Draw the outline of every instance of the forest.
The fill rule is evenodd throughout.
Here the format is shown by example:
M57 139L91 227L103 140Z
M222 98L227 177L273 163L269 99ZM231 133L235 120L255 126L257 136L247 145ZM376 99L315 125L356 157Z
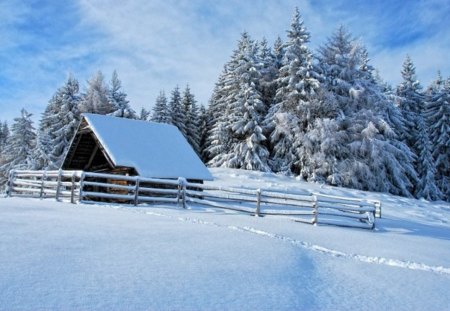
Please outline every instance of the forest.
M403 81L395 87L384 82L370 62L368 50L342 25L314 52L309 46L310 35L297 8L295 9L285 41L279 37L271 46L266 39L255 40L246 32L242 33L233 52L217 80L207 107L198 104L189 86L181 90L177 85L168 95L161 90L151 109L142 108L138 113L132 109L117 73L113 73L110 81L106 82L101 70L88 81L84 92L80 92L80 83L71 75L52 96L40 118L38 126L34 125L30 113L23 109L12 124L0 120L0 185L4 185L11 169L56 169L60 167L79 122L81 113L95 113L135 119L173 124L181 131L193 148L210 167L224 167L271 172L294 176L306 181L430 200L450 200L450 78L443 78L438 71L434 81L424 88L418 81L414 64L410 57L406 56L400 73Z

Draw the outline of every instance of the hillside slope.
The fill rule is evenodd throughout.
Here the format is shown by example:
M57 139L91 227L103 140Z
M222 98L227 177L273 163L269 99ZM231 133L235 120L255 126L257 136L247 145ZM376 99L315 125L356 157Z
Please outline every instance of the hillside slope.
M235 309L244 310L341 309L388 310L447 309L450 304L448 293L450 286L450 205L443 203L431 203L382 194L364 192L305 183L289 178L264 173L214 168L215 183L226 185L321 192L330 194L379 199L383 202L383 219L377 219L376 231L328 226L314 226L298 223L283 217L254 217L237 213L193 206L188 211L169 206L131 207L60 203L50 200L8 198L0 199L0 310L47 309L79 310L86 309L122 310L127 309Z

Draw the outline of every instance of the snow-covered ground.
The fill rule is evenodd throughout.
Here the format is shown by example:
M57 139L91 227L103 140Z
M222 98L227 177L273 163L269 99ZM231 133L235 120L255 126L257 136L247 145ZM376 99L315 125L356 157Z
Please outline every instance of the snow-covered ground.
M388 195L317 185L270 174L224 169L212 169L216 184L295 191L315 191L329 194L380 199L383 204L383 219L377 219L375 231L327 226L314 226L298 223L283 217L254 217L237 213L194 206L187 210L181 210L173 206L131 207L60 203L50 200L0 198L0 310L40 310L45 309L78 310L94 309L117 310L155 309L210 310L233 309L245 310L342 309L373 310L450 310L450 204L432 203Z

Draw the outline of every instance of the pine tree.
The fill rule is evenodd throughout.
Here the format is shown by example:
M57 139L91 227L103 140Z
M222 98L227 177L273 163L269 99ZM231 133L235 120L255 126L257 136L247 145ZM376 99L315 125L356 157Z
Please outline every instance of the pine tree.
M77 129L80 119L79 105L80 101L79 89L79 85L77 80L70 76L65 84L56 91L42 116L37 136L37 144L33 153L34 165L33 169L58 169L61 165L70 143Z
M331 118L317 119L314 125L303 137L303 152L307 157L307 179L326 182L336 185L372 191L381 191L408 196L417 177L413 165L414 156L408 147L399 139L394 130L395 128L387 117L395 108L392 102L384 95L383 87L377 84L373 74L373 69L369 64L368 54L365 48L357 43L345 29L341 27L319 50L318 61L324 78L322 82L325 101L336 107L330 110Z
M257 65L257 46L245 32L240 39L238 52L236 58L237 64L234 68L233 73L234 81L231 82L236 88L229 90L228 96L230 109L227 116L232 144L230 149L223 155L225 161L222 166L252 170L271 171L267 164L269 153L264 145L265 137L262 132L261 123L266 112L265 107L262 101L262 95L259 90L259 82L261 78Z
M172 92L169 104L169 109L171 113L170 123L178 128L182 134L186 137L185 118L185 117L182 106L181 100L181 96L178 85Z
M31 167L31 157L32 151L35 145L35 141L36 135L34 131L33 122L31 119L32 114L23 109L22 108L20 117L14 119L14 122L11 128L11 133L4 151L5 159L5 163L0 168L0 184L4 184L8 177L9 171L13 169L26 169Z
M138 119L140 120L147 121L149 119L150 113L149 111L142 107L140 112L139 117Z
M410 148L416 153L415 145L416 139L419 134L417 130L418 115L424 110L425 97L420 91L422 88L419 81L416 79L415 67L410 57L408 55L403 63L403 67L401 72L403 80L401 84L397 88L397 94L399 98L399 105L404 117L405 123L405 131L404 135L405 141Z
M229 78L229 68L231 62L224 66L224 68L215 85L209 104L207 111L207 133L204 154L204 160L212 166L220 166L223 162L221 155L228 149L230 141L226 122L229 111L226 100L228 87L227 87L226 82Z
M285 52L284 49L284 45L280 37L277 37L277 38L274 43L273 48L273 55L274 65L277 72L282 66L282 60L284 56Z
M195 151L200 155L200 146L199 113L195 98L191 92L189 86L186 87L183 93L182 102L182 106L185 118L186 137L188 141Z
M168 123L168 125L171 121L171 113L168 106L167 102L167 98L164 91L160 91L160 93L157 98L153 110L151 121L161 123Z
M278 69L275 57L273 54L271 49L268 45L267 39L263 38L259 45L259 52L257 55L256 63L257 61L256 67L259 72L261 77L259 83L259 89L261 93L262 100L265 106L265 110L268 110L273 104L276 91L276 80L278 76Z
M233 104L236 100L235 97L241 87L239 80L236 76L236 71L240 64L243 52L247 47L250 40L248 35L245 31L238 42L238 46L233 52L230 60L226 63L222 72L215 86L208 110L209 120L207 141L208 145L206 152L208 155L208 164L214 167L227 166L228 155L231 153L236 140L232 132L233 117L231 112Z
M9 130L6 120L4 123L0 122L0 156L2 153L2 151L6 145L9 135ZM1 156L0 159L1 161Z
M313 121L311 114L312 107L317 104L316 98L320 87L320 83L317 79L318 75L314 70L312 63L312 55L307 46L310 36L305 28L298 9L296 8L292 19L290 31L288 29L288 40L284 45L284 54L281 62L281 66L276 83L277 87L275 99L275 105L271 107L265 121L268 127L270 134L270 142L272 147L271 166L274 171L290 173L292 170L299 174L301 168L300 157L299 153L301 144L300 137L307 129L309 124Z
M93 113L106 115L111 113L115 110L111 103L108 99L108 89L104 82L104 78L102 72L98 71L95 76L91 78L88 82L88 88L86 92L82 97L80 104L80 111L84 113Z
M430 137L433 157L435 161L436 171L436 183L443 194L443 198L448 201L450 201L450 77L442 84L441 88L436 90L427 104L427 109L425 114L429 125Z
M200 142L199 146L200 148L200 155L203 161L206 162L208 161L207 147L208 141L207 139L208 135L209 116L209 115L205 106L201 105L199 111L199 122Z
M136 112L130 107L129 102L126 98L128 95L121 90L122 86L116 71L114 71L112 77L109 90L107 94L108 101L110 106L113 111L109 114L113 116L126 118L133 119L137 119Z
M436 169L432 153L432 146L430 142L425 121L423 117L418 117L417 130L418 135L416 143L416 150L419 150L417 161L417 171L419 176L419 180L415 189L415 196L418 198L423 198L427 200L436 200L440 199L442 195L441 192L436 185L435 180Z

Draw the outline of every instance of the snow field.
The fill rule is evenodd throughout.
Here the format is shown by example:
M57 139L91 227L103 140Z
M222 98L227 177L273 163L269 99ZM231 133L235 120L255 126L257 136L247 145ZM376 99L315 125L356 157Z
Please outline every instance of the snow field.
M447 310L450 305L448 291L450 287L450 209L448 204L413 200L393 196L311 184L271 174L234 170L214 169L217 184L228 185L317 192L329 194L380 199L383 203L383 218L377 220L376 231L328 226L313 226L295 222L286 217L255 217L228 211L191 205L187 211L165 205L133 207L60 203L50 200L12 198L0 199L0 310L47 309L81 310L149 310L215 310L220 309L243 310L291 310L295 309L334 310L358 309L365 310Z

